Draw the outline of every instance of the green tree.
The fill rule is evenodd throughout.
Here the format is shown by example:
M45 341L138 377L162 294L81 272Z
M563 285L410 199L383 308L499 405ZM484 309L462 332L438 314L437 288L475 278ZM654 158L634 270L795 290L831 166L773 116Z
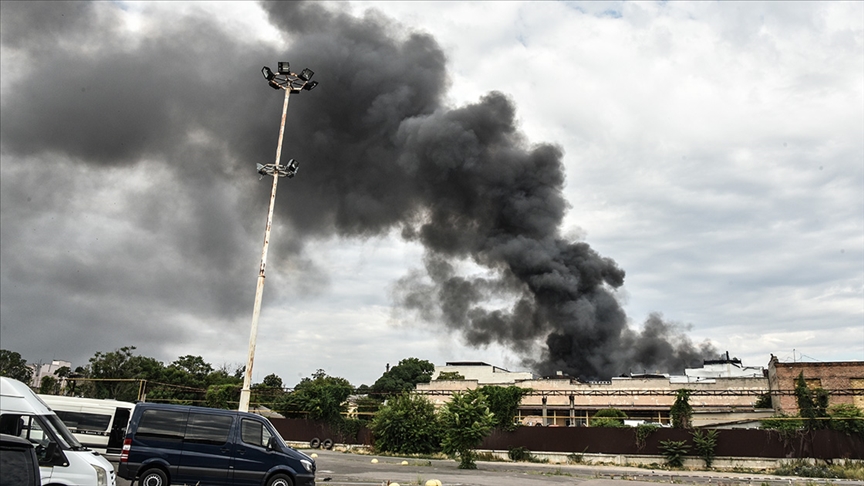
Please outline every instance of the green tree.
M598 410L593 417L590 423L591 427L627 427L624 423L624 421L627 417L626 413L618 409L612 408Z
M864 414L861 409L852 404L840 404L829 407L828 412L831 417L831 429L838 430L845 432L850 435L857 436L864 438Z
M59 393L59 381L55 377L46 375L42 377L40 384L38 393L42 394L51 395Z
M367 396L362 396L355 399L356 412L359 421L365 423L370 422L381 408L383 404L383 402L373 397Z
M425 397L405 393L389 400L387 404L380 409L370 424L370 428L373 433L376 451L404 454L426 454L439 451L441 442L441 430L435 412L435 406Z
M431 380L431 376L434 371L434 366L431 362L411 357L401 360L398 365L393 367L382 375L371 387L371 393L383 398L393 397L409 391L413 390L418 383L429 383Z
M264 377L261 384L263 387L272 388L276 388L280 389L284 388L282 379L277 375L274 372Z
M212 366L208 363L200 356L187 355L178 358L167 367L166 372L176 372L180 378L178 383L187 386L202 386L206 384L208 375L214 371Z
M242 372L240 377L235 376L233 370L229 370L228 366L223 364L222 366L208 375L207 380L210 386L215 385L229 384L236 385L241 385L243 381Z
M502 387L500 386L485 386L480 388L480 392L485 396L490 410L494 416L494 427L504 430L511 431L518 427L514 420L523 396L530 392L530 389L513 386Z
M29 384L33 376L33 371L19 353L3 349L0 349L0 375L15 379L24 383Z
M285 392L282 380L278 375L272 373L264 377L261 383L252 385L252 394L251 401L272 408L279 400Z
M754 408L759 409L772 409L773 407L771 394L767 391L766 393L759 395L754 405Z
M806 429L819 429L828 428L830 424L828 421L829 416L827 411L828 407L828 392L821 388L817 388L812 390L808 387L803 375L803 370L796 380L795 392L797 403L799 410L799 416L804 420Z
M241 384L218 384L216 385L210 385L207 390L205 396L205 406L213 408L230 409L236 409L239 404L240 392Z
M294 392L285 394L278 402L274 404L274 408L285 416L292 416L305 415L312 419L334 423L339 422L342 414L347 410L346 401L353 391L351 384L344 378L327 376L324 370L320 369L310 378L305 378L294 388Z
M134 354L135 346L126 346L110 352L97 352L89 361L89 369L87 373L90 378L101 380L93 382L93 393L95 398L109 398L126 401L135 401L138 397L140 380L162 381L164 365L155 359Z
M494 416L490 410L484 395L478 390L471 390L464 393L455 393L439 414L443 436L442 447L444 452L449 455L458 455L460 460L459 469L476 469L474 449L479 446L483 439L492 429L495 423Z
M670 413L672 421L672 426L675 428L683 428L688 429L691 427L692 407L689 402L690 395L692 394L692 390L684 389L677 390L676 399L671 408Z

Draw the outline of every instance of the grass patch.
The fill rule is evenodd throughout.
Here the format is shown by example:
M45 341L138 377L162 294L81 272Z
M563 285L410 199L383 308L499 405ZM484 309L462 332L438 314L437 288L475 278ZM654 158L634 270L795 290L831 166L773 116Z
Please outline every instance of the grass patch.
M408 459L425 459L431 464L428 460L446 460L450 459L448 456L442 453L424 454L402 454L385 452L353 451L346 451L349 453L363 455L374 455L384 457L388 457ZM426 464L417 464L421 466Z
M479 461L492 462L507 462L505 460L492 453L488 452L478 452L474 458Z
M814 463L801 459L797 459L784 464L771 472L776 475L805 477L810 478L844 479L857 480L864 480L864 463L860 462L850 462L842 465L838 464L829 464L823 461L818 461Z
M572 474L562 470L561 468L557 468L551 471L527 471L527 474L531 475L550 476L565 476L572 477Z

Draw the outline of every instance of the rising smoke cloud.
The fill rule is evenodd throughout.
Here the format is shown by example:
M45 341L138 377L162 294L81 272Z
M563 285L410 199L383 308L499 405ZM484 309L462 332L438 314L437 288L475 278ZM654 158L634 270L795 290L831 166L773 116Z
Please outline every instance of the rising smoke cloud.
M559 370L585 378L602 378L632 370L676 371L716 352L709 346L694 347L680 327L650 315L641 333L630 330L615 291L623 285L625 271L583 242L562 238L561 223L568 206L562 192L565 181L562 150L554 144L529 142L518 128L515 103L503 93L491 92L472 104L452 108L446 102L448 83L446 58L440 46L427 34L411 31L372 11L359 18L317 3L263 2L271 23L284 35L284 51L252 42L240 45L211 19L201 16L168 25L139 43L109 42L119 23L97 5L72 3L3 6L2 40L6 55L35 58L52 67L54 76L18 75L3 89L18 95L4 98L2 132L5 173L20 183L4 183L3 208L30 202L15 162L37 157L83 170L130 168L161 161L161 169L184 177L182 221L169 218L165 192L141 196L144 207L129 212L150 233L170 231L184 265L178 269L160 260L162 287L150 299L187 311L233 316L249 312L238 235L259 221L231 203L244 203L258 214L265 189L235 175L247 172L249 161L270 161L272 154L273 91L260 89L259 66L282 58L315 69L320 86L292 104L286 127L291 157L300 160L303 182L280 196L277 218L291 226L290 237L273 243L293 257L317 237L370 238L398 230L406 240L420 242L426 251L424 271L400 279L394 293L397 305L461 335L471 346L502 344L522 356L526 364L545 375ZM93 292L119 292L117 283L103 274L79 273L74 284L80 293L82 279L91 283ZM9 244L3 251L4 278L27 271ZM4 215L4 244L24 225ZM486 271L482 277L462 275L457 269L468 260ZM63 180L48 177L41 188L61 187ZM140 290L133 282L125 293ZM138 317L132 311L127 326Z
M288 8L266 3L274 24L308 41L326 60L327 75L352 82L361 79L368 84L346 90L361 97L347 113L339 100L322 100L333 117L351 118L334 133L331 122L319 128L312 138L328 142L329 149L320 152L338 153L329 176L349 177L350 181L339 187L342 205L329 214L341 234L380 232L392 225L401 226L404 238L421 242L426 251L425 275L403 279L395 292L398 303L427 320L458 332L473 346L501 343L521 354L536 370L546 374L559 370L581 377L606 377L635 368L677 371L717 352L707 345L697 350L675 326L652 314L640 335L628 328L625 314L613 292L623 284L625 272L610 258L602 257L585 243L564 240L559 233L567 204L561 192L565 181L562 149L551 143L530 144L517 128L515 105L505 94L493 91L467 107L451 108L443 104L446 69L444 56L432 37L410 32L404 40L388 36L386 21L369 16L359 21L309 5ZM459 259L468 259L491 272L483 278L466 278L453 270ZM509 307L490 310L483 305L497 295L513 302ZM546 341L539 358L535 357L537 340ZM381 190L380 183L397 190Z

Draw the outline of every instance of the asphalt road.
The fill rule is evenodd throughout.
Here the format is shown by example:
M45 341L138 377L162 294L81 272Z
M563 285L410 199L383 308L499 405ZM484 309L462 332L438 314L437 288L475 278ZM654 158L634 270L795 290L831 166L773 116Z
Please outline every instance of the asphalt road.
M386 485L388 481L404 486L424 486L427 480L434 479L440 480L444 486L537 486L560 485L601 486L655 486L659 483L692 485L753 486L784 486L795 485L806 486L822 484L837 486L864 486L864 481L825 480L771 476L762 474L748 474L720 472L685 471L667 471L615 466L557 465L529 463L489 462L478 462L478 470L459 470L456 461L390 457L318 450L316 479L319 486L377 486ZM118 477L117 486L129 486L130 482ZM372 464L372 459L377 459L377 463Z

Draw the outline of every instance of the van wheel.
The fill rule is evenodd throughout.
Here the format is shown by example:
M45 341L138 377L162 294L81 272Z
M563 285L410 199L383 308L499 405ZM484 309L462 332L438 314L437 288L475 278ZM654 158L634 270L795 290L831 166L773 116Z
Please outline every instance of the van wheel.
M330 438L326 439L321 443L321 447L325 448L323 449L331 450L333 446L333 442Z
M169 485L166 473L158 468L152 468L145 471L139 478L138 482L139 486L167 486Z
M312 438L314 439L311 439L309 444L311 448L316 449L320 446L321 442L320 439L316 438Z
M293 482L290 477L282 474L277 474L272 477L267 484L269 486L293 486Z

